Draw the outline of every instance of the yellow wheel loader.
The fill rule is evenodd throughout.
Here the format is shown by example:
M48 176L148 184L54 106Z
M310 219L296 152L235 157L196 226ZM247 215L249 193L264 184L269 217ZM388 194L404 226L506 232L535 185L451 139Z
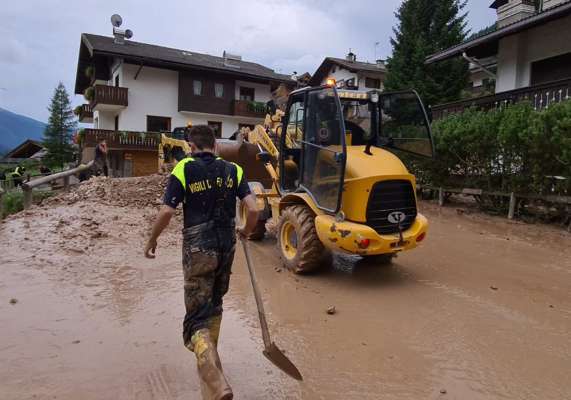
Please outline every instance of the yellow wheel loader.
M379 263L388 263L395 254L415 248L425 239L428 227L428 220L418 212L415 179L393 150L433 157L433 143L426 112L416 92L410 91L389 93L376 91L338 90L334 85L300 89L291 93L285 112L267 117L264 126L260 125L246 135L244 143L231 144L224 140L218 144L220 156L243 166L261 212L258 227L250 239L262 239L267 222L277 228L277 241L279 252L285 266L296 273L312 271L318 267L327 250L375 258ZM258 169L263 164L267 175ZM240 214L244 215L245 209L240 206ZM258 183L256 177L266 178Z
M377 258L380 263L387 263L397 253L415 248L426 236L429 221L417 209L415 178L392 150L397 150L427 157L433 157L433 144L426 112L415 91L388 93L370 91L338 90L334 87L325 86L316 88L304 88L291 93L285 114L273 127L266 121L265 127L257 126L247 139L261 149L257 157L265 166L273 181L271 189L252 181L251 188L258 198L261 218L255 238L262 238L265 222L271 222L277 226L277 241L280 254L285 266L297 273L310 271L318 267L326 249L345 253Z

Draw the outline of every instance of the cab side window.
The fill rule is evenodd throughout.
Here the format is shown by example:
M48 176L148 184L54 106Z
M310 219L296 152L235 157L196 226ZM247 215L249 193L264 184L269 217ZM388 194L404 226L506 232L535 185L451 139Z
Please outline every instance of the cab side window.
M301 145L303 139L304 123L304 97L303 94L293 99L288 112L287 125L285 130L283 162L283 176L282 185L285 190L296 190L299 186L299 182L301 166Z

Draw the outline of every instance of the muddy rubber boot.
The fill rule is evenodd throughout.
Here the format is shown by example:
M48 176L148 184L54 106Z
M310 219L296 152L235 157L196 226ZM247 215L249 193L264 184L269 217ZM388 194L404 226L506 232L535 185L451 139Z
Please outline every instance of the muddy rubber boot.
M222 371L221 364L217 351L208 329L200 329L193 335L191 340L194 352L197 358L198 373L204 387L206 394L205 398L215 400L233 400L233 393Z
M208 321L208 326L210 334L210 336L216 348L218 344L221 325L222 317L220 314L219 316L215 316L210 318Z

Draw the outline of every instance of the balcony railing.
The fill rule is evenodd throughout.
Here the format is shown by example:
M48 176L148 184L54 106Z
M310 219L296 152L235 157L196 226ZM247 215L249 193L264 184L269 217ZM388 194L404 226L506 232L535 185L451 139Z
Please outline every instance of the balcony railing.
M244 100L234 100L234 115L239 116L255 118L265 118L267 111L266 107L264 103L257 102Z
M94 95L92 103L91 103L94 109L98 104L104 105L117 106L126 107L128 104L128 88L119 87L104 85L94 85Z
M526 101L530 103L536 111L548 108L550 105L571 99L571 79L565 79L547 83L499 93L495 95L486 96L460 101L443 104L432 107L432 116L434 120L440 119L452 114L460 113L471 107L482 110L502 109L512 104Z
M161 134L153 132L118 131L98 129L84 129L82 143L84 147L95 147L101 140L105 139L109 149L124 150L158 150L158 147L161 141Z
M93 108L91 104L82 104L79 113L78 117L80 122L85 122L87 123L92 122L93 118Z

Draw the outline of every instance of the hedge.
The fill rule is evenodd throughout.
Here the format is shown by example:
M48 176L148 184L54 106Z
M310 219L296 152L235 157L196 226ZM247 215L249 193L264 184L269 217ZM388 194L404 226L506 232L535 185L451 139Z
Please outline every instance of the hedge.
M437 157L432 160L420 160L406 157L411 170L416 174L419 182L444 187L467 187L508 192L544 194L553 193L571 195L571 101L552 105L546 110L536 111L527 103L516 104L502 110L482 111L472 109L434 122L432 127ZM567 180L554 180L552 176L563 176Z

